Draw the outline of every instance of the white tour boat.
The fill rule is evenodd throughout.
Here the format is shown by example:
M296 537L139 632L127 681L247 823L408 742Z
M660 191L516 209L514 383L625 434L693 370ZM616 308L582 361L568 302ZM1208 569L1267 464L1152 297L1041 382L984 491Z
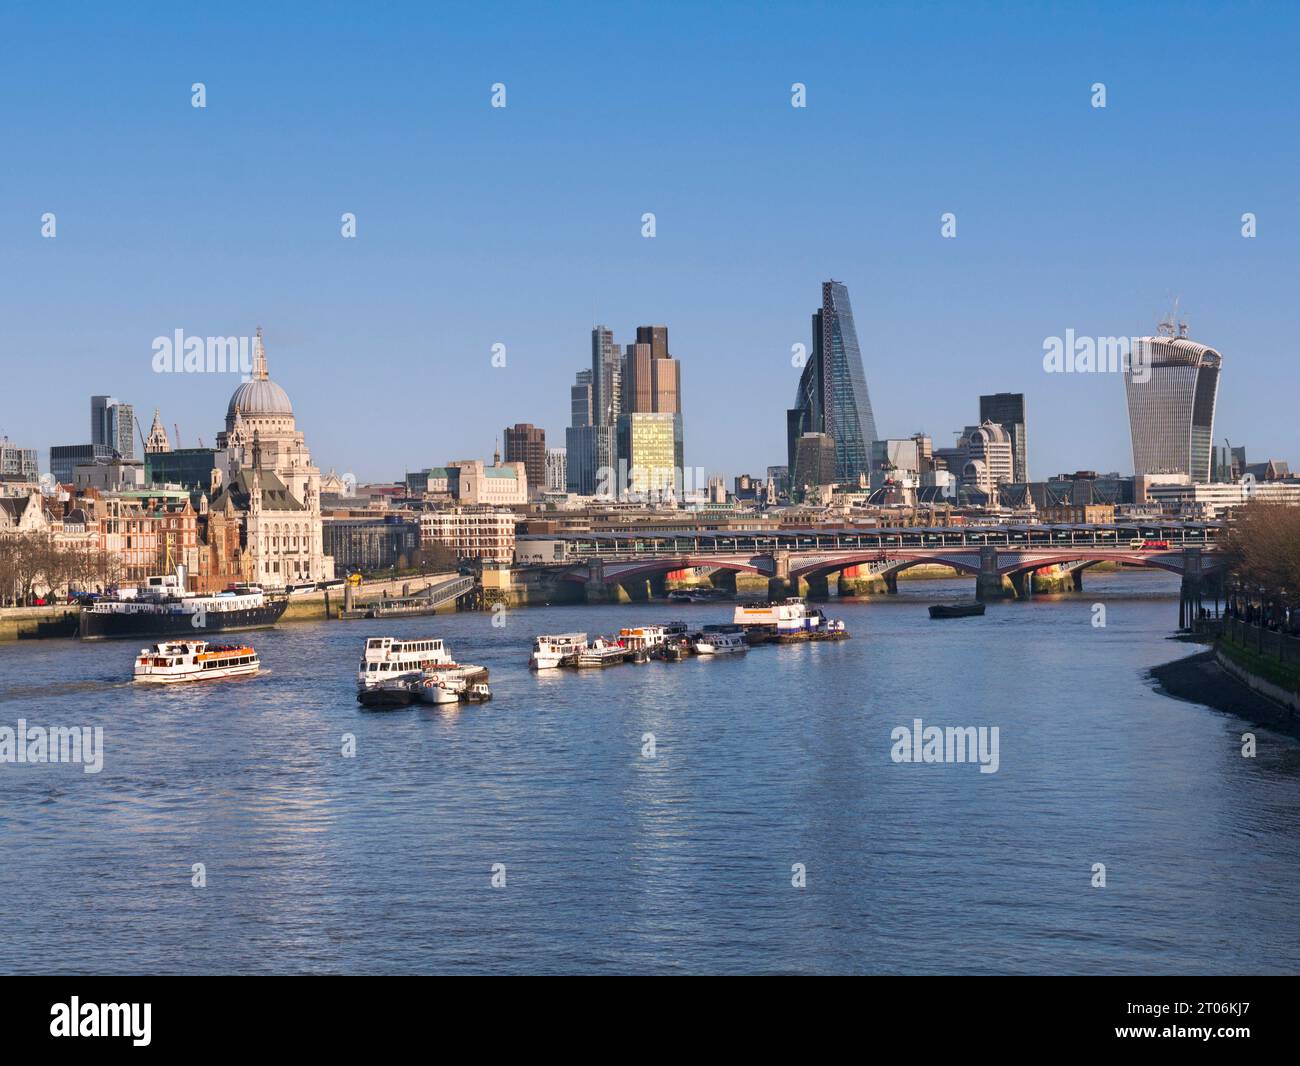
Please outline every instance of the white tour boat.
M623 663L627 659L628 649L622 645L602 637L597 637L578 652L576 664L579 668L602 667Z
M389 680L409 675L408 679L413 680L424 670L437 667L454 667L458 665L445 647L441 638L407 639L387 637L373 637L368 639L359 665L357 679L359 688L368 688Z
M403 687L416 696L415 685L436 672L438 681L455 680L466 684L486 680L488 673L484 666L457 663L440 638L409 639L386 637L373 637L368 639L358 668L357 681L358 700L364 704L382 701L381 694L374 691L380 687L393 692ZM374 700L367 700L367 694L375 696Z
M587 633L568 633L564 634L541 635L536 638L529 665L535 669L550 669L575 665L578 654L587 645Z
M135 659L133 681L156 684L166 684L191 681L212 680L258 673L260 662L255 649L246 645L214 645L204 641L167 641L142 649Z

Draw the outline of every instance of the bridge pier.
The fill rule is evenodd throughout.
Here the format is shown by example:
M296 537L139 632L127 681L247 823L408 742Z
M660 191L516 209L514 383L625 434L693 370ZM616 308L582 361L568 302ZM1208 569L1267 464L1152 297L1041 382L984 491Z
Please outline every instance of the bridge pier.
M1185 548L1183 553L1184 559L1184 569L1180 589L1179 616L1179 629L1195 629L1203 608L1203 574L1201 552L1200 548Z
M830 595L829 586L829 578L827 573L813 573L806 576L807 594L810 599L821 600L829 599Z
M589 604L604 604L617 602L617 586L605 581L603 562L599 559L592 559L587 563L588 579L584 588L585 601Z
M708 579L712 587L726 591L734 595L737 591L737 571L719 568L711 572Z
M779 550L772 553L772 576L768 582L769 597L773 600L781 600L797 594L797 581L792 582L790 574L790 552L786 550Z
M1033 597L1033 571L1018 571L1007 575L1010 581L1016 599L1022 600Z
M998 571L998 552L996 547L985 545L980 548L980 569L977 575L976 594L978 600L983 601L1005 598L1014 594L1014 590L1010 591L1005 587L1003 577Z
M886 593L890 595L897 595L898 591L898 571L891 571L883 574L883 579L886 589Z
M652 575L648 580L648 593L651 598L662 599L667 596L667 573L660 573L662 574Z

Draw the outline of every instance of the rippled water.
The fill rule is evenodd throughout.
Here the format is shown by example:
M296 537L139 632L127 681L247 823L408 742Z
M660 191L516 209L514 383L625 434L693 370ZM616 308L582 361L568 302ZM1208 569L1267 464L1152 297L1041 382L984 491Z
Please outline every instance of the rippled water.
M1164 639L1176 620L1176 579L1156 575L1090 576L1083 595L992 605L983 619L930 622L925 604L970 595L971 581L902 583L898 598L829 606L853 631L847 643L755 648L748 655L538 677L525 668L531 635L681 617L697 624L730 618L727 606L532 609L510 613L503 629L477 614L381 622L299 624L252 635L267 667L257 678L161 691L126 684L135 644L53 641L0 645L0 724L103 725L106 765L96 776L70 765L0 765L0 970L122 972L1220 972L1300 970L1300 826L1296 820L1300 748L1262 729L1257 759L1240 757L1241 720L1159 694L1143 676L1148 667L1196 650ZM442 635L460 659L490 666L495 700L487 705L362 712L351 685L363 638L370 632ZM998 725L1001 767L893 764L889 731L918 716L930 725ZM207 888L191 887L192 863L206 864ZM1106 628L1092 627L1092 602L1107 604ZM792 864L806 865L807 888L792 888ZM1090 887L1096 862L1106 864L1107 888ZM658 757L642 758L643 733L654 733ZM344 733L356 735L356 758L340 756ZM506 864L505 888L489 884L494 863Z

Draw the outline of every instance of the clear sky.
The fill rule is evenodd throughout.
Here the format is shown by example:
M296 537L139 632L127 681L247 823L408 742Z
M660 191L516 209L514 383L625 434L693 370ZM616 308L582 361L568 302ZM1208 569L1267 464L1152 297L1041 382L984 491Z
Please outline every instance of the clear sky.
M504 425L532 421L562 446L573 372L589 362L591 325L604 322L626 343L638 324L665 323L682 370L687 464L730 475L785 462L784 415L798 380L790 345L805 342L824 278L849 285L879 432L895 437L926 429L941 447L976 416L980 391L1026 392L1032 478L1083 468L1132 470L1122 384L1116 375L1046 375L1041 362L1047 336L1148 334L1176 298L1195 338L1224 353L1216 438L1300 463L1296 373L1300 10L1293 4L387 4L67 4L6 2L0 15L0 432L31 448L89 439L89 395L108 392L180 425L182 444L212 443L236 381L207 375L155 375L150 342L158 335L246 335L263 325L272 376L288 390L318 466L381 481L455 458L488 456ZM807 108L790 107L792 82L807 84ZM340 237L342 213L357 215L357 238ZM957 238L940 237L942 213L957 215ZM191 107L191 83L206 84L207 108ZM494 82L506 83L507 107L489 106ZM1257 215L1258 237L1240 236L1244 212ZM641 237L642 213L657 215L657 237ZM56 214L57 237L41 237L43 213ZM1093 83L1106 84L1106 108L1091 107ZM495 343L506 344L506 367L491 366Z

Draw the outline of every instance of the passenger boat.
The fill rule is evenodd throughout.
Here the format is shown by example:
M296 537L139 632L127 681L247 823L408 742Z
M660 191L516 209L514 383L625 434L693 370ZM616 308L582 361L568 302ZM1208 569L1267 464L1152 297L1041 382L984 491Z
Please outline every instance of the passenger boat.
M942 619L973 616L982 616L985 612L985 604L977 601L968 601L959 603L934 605L929 606L929 614L931 619Z
M168 641L141 650L135 661L133 681L160 684L219 679L254 674L260 669L260 661L254 649L246 645L213 645L203 641Z
M144 585L122 587L80 610L78 632L82 640L156 636L182 638L274 626L289 604L287 596L270 594L256 585L238 585L217 594L197 594L187 590L185 568L181 565L174 573L148 577Z
M696 637L692 646L696 654L704 656L748 651L749 645L744 633L738 625L707 625Z
M625 662L628 654L628 649L617 643L602 637L596 637L578 652L576 663L578 668L605 667Z
M367 639L357 675L358 699L364 703L363 694L371 689L391 681L400 682L408 687L427 671L436 670L446 679L454 679L468 682L486 680L488 672L483 666L457 663L440 638L407 639L387 637L373 637Z
M568 633L564 634L543 635L536 637L529 665L534 669L550 669L575 665L578 652L587 645L587 633Z

